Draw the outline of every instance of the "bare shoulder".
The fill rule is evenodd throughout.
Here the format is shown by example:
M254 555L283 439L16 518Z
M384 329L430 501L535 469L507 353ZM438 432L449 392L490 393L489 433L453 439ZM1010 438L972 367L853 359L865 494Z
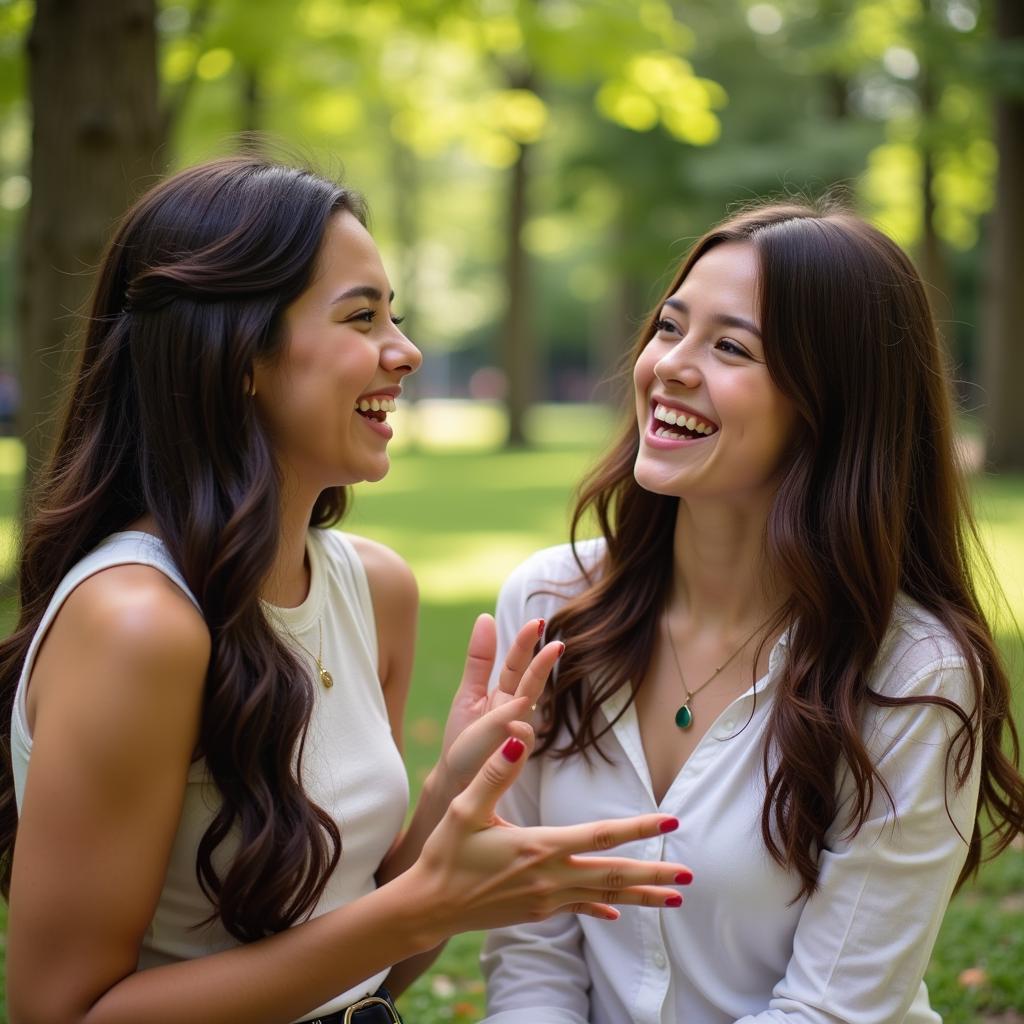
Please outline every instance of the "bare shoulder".
M418 588L415 577L407 563L393 550L378 542L352 534L346 534L354 547L366 572L375 608L378 614L383 612L396 613L415 611L418 603Z
M144 701L165 707L169 704L194 703L201 698L210 657L211 639L204 619L186 595L160 570L140 563L108 567L87 578L72 591L55 618L37 655L28 692L28 713L30 728L50 695L59 695L59 702L71 706L86 698L111 706L111 702L122 706Z
M174 582L156 568L141 564L127 564L107 568L87 578L68 597L51 630L55 635L58 630L77 635L86 648L101 646L131 663L146 662L205 668L210 652L210 635L205 622L196 607Z

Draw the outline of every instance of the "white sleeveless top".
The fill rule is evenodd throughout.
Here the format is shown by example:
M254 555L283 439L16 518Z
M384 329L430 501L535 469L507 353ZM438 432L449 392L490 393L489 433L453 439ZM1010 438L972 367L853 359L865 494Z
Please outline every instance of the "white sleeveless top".
M351 542L340 532L311 529L306 539L311 578L308 597L297 608L264 607L279 634L311 668L317 687L303 761L303 782L308 795L338 821L342 837L342 856L312 914L316 917L373 891L376 870L403 824L410 796L404 766L393 740L377 670L378 655L374 615L365 570ZM175 837L165 882L153 917L143 939L138 966L142 969L207 955L239 945L218 922L197 928L213 909L196 881L196 849L221 800L202 759L190 766L181 820ZM146 564L166 574L199 607L161 541L148 533L124 532L112 535L73 567L58 587L29 648L15 698L11 727L11 749L16 796L20 812L32 745L26 714L26 684L43 637L69 594L88 577L105 568L123 564ZM304 1015L302 1019L329 1014L375 991L388 975L385 970ZM319 650L321 622L323 627L323 663L334 679L333 689L321 687L311 653ZM221 871L235 848L228 840L216 852L214 863Z

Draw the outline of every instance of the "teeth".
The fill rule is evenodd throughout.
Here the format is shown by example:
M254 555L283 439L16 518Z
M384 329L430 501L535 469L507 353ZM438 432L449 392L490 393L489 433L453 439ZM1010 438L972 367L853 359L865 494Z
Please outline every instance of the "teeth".
M387 397L364 399L359 399L355 404L356 409L361 412L378 411L383 411L387 413L396 411L396 404L395 400Z
M669 425L675 425L703 435L709 435L715 432L716 428L711 424L704 421L695 416L676 411L661 404L656 404L653 418ZM670 436L678 436L678 435L670 431ZM655 436L663 436L658 431Z

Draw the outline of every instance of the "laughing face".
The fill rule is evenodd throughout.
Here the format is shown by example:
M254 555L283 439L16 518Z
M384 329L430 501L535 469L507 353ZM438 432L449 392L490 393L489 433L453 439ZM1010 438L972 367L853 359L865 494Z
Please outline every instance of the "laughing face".
M317 493L327 487L382 478L389 467L387 444L393 433L386 416L395 410L403 378L421 364L421 354L398 327L399 320L392 315L390 285L375 244L363 225L347 211L332 216L322 243L316 276L310 286L285 310L283 327L287 340L282 352L272 363L256 366L254 383L261 416L271 434L279 463L304 487Z
M785 453L795 431L796 417L791 403L774 384L766 367L757 306L758 257L750 243L730 242L717 245L699 258L677 291L663 304L655 333L641 353L633 370L640 444L634 471L637 482L648 491L680 497L748 500L755 494L774 491Z

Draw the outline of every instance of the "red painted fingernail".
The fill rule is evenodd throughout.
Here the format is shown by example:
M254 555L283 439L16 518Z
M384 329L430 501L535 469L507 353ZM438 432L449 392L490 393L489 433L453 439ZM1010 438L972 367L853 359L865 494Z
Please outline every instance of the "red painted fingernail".
M515 763L520 759L525 749L523 742L514 737L510 737L501 748L501 753L508 762Z
M663 821L659 826L659 831L662 833L668 833L677 830L679 826L679 821L675 818L670 818Z
M684 899L679 895L674 895L666 898L665 905L669 907L678 907L682 905Z
M560 642L559 644L559 648L557 656L559 659L565 651L565 644Z
M540 619L538 623L538 639L542 639L544 634L545 624L545 619Z
M608 908L604 913L605 920L614 921L619 919L620 915L618 911L612 908Z
M688 885L692 883L694 875L691 871L686 870L678 873L675 878L675 884Z

